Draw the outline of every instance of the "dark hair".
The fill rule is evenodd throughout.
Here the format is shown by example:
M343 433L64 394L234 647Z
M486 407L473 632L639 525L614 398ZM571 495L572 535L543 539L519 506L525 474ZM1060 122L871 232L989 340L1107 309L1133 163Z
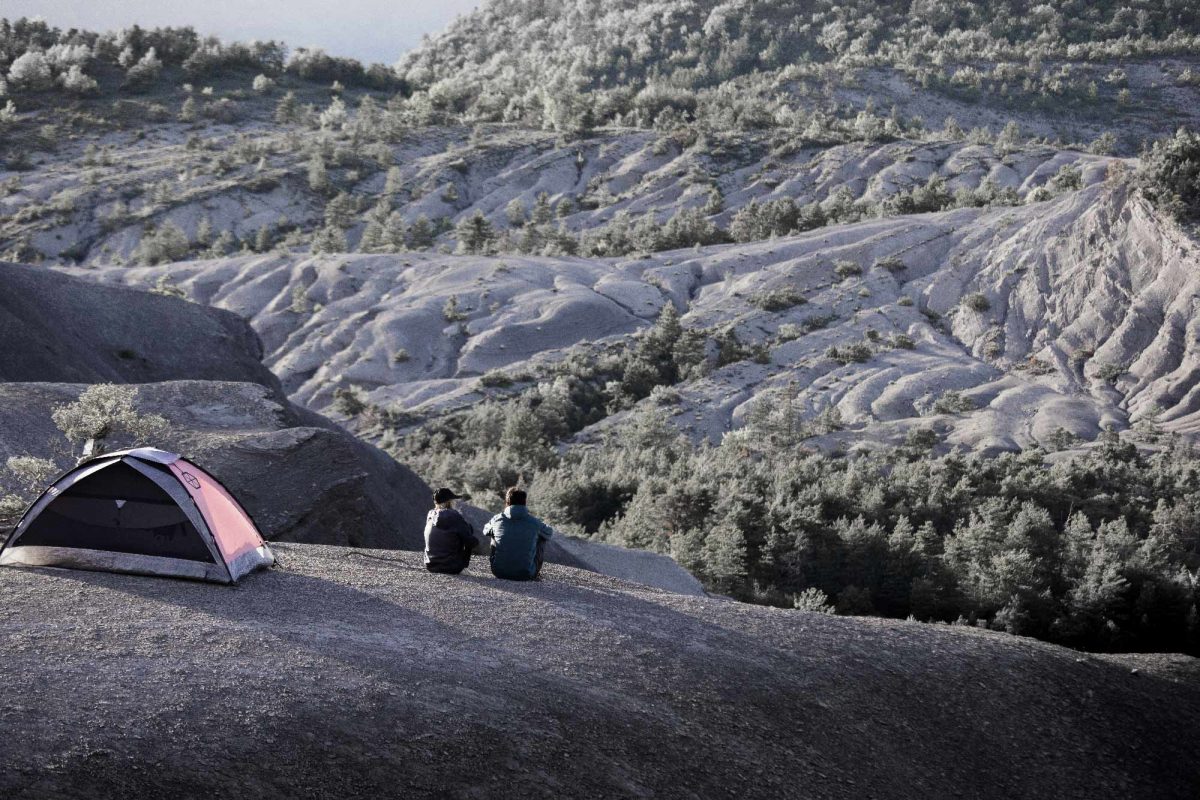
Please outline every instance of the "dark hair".
M525 491L516 487L512 487L507 490L505 497L505 503L510 506L515 505L526 505L527 500L527 496Z

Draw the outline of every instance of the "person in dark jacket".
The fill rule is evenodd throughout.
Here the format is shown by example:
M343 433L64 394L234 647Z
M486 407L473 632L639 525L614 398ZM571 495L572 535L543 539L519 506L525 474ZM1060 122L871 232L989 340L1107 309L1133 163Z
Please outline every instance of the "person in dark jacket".
M462 572L469 564L472 553L479 542L473 528L453 506L454 500L463 498L447 488L440 488L434 495L435 508L429 512L425 529L425 564L428 571L436 573L456 575Z
M493 517L484 528L484 536L492 540L490 561L493 574L499 578L514 580L534 580L538 578L542 566L544 545L552 536L552 529L528 512L526 491L511 487L506 494L506 507L501 513Z

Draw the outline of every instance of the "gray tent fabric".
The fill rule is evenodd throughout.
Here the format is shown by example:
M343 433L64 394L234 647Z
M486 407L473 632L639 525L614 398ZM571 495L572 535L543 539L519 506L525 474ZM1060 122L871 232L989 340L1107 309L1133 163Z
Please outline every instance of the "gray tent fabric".
M102 455L69 471L54 482L25 513L11 538L0 550L0 566L49 566L187 578L232 584L248 572L274 564L274 557L247 513L218 481L194 464L171 452L145 448Z

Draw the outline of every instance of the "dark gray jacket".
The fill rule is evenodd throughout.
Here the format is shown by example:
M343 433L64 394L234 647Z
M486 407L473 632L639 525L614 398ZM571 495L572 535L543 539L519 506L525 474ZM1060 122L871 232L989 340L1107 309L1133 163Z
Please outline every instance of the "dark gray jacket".
M435 509L429 512L424 533L425 541L425 563L433 571L454 573L461 572L468 564L470 555L479 542L472 527L456 509Z

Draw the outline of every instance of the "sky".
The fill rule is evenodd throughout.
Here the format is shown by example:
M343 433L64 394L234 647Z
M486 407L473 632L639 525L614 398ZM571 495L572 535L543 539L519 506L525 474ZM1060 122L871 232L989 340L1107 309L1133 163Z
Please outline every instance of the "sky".
M422 34L438 32L457 16L478 6L481 0L419 0L410 3L393 0L190 0L0 0L0 17L14 18L41 16L50 26L104 31L121 28L135 23L144 27L191 26L203 35L216 35L225 40L273 39L285 41L290 47L317 46L332 54L356 58L364 62L394 63L401 54L419 44Z

